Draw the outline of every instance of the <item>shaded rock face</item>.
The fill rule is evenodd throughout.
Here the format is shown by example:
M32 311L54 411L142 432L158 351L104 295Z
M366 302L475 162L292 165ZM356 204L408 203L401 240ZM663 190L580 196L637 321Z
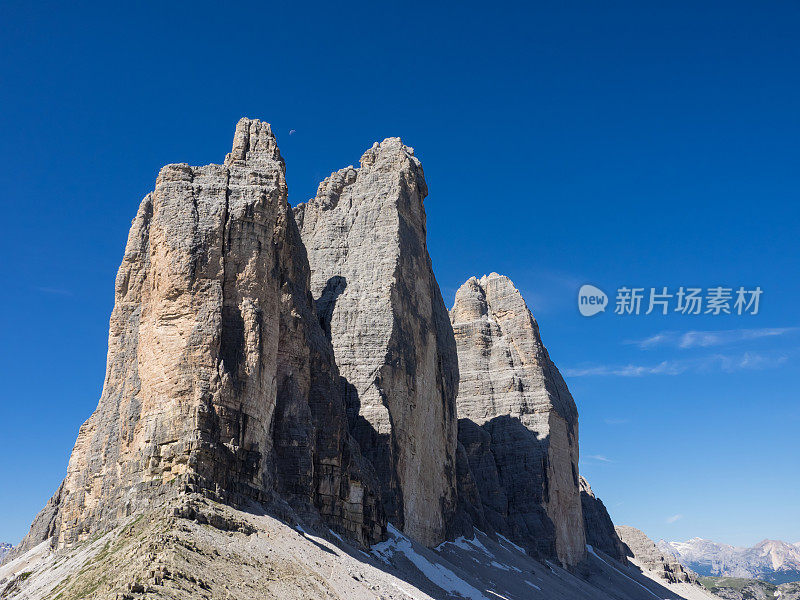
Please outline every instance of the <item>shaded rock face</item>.
M616 532L615 527L602 501L595 496L588 482L584 477L580 475L580 491L586 543L621 562L626 563L627 550L620 540Z
M284 164L269 124L243 118L237 126L232 150L222 165L195 166L171 164L160 171L154 191L145 197L133 222L116 283L115 304L110 323L108 359L104 388L97 410L80 429L63 484L34 523L23 549L54 535L59 547L81 541L148 504L194 489L228 502L269 501L276 490L287 499L315 506L334 527L365 543L381 537L384 525L375 479L347 432L346 416L331 345L319 326L309 289L308 261L287 198Z
M456 435L455 399L458 383L458 364L452 330L426 247L426 220L422 201L428 192L420 162L397 137L377 143L362 156L360 169L349 167L332 174L320 184L316 197L294 209L312 269L311 286L324 330L330 335L346 395L352 433L381 478L383 502L390 521L412 538L432 547L444 540L449 521L456 510Z
M627 526L617 526L616 532L624 546L627 555L641 565L657 573L659 577L672 583L697 583L696 575L682 566L674 557L665 555L659 550L654 542L641 531L633 527Z
M457 292L454 306L450 313L458 350L460 381L457 403L459 419L459 440L464 446L481 498L485 518L493 528L541 556L556 557L565 565L575 565L585 557L585 541L578 480L578 424L576 407L564 381L541 342L538 326L519 292L507 277L493 274L479 279L471 278Z

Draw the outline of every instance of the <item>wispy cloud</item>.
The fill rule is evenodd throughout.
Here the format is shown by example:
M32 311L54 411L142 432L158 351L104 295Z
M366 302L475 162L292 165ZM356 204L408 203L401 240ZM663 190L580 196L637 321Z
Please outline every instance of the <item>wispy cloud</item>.
M69 290L65 289L54 288L46 287L34 287L35 290L46 294L66 296L74 296L73 292Z
M666 524L670 524L674 523L683 518L683 514L676 514L672 516L671 516L666 519Z
M605 418L604 421L607 425L611 425L613 426L617 425L621 425L630 423L630 419L626 418Z
M712 331L692 330L683 332L677 331L663 331L644 339L627 341L626 343L636 345L643 349L665 346L675 347L683 349L696 348L705 348L736 344L742 342L765 338L776 337L800 332L800 327L739 329Z
M660 374L675 375L685 372L686 368L675 361L664 361L655 365L634 365L634 364L611 366L612 365L601 365L579 368L567 368L562 371L565 376L570 377L603 376L637 377Z
M289 133L290 136L295 134L296 132L296 130L295 129L291 129L290 128Z
M629 364L625 365L596 365L584 367L563 369L562 373L567 377L607 376L628 377L640 377L652 375L678 375L689 372L700 373L706 373L715 371L732 372L743 370L758 370L776 367L785 363L788 359L788 355L763 354L752 352L746 352L739 355L714 354L694 359L674 360L666 360L656 364L648 365Z
M598 454L592 455L587 455L581 458L585 459L594 460L600 462L608 463L612 463L616 461L609 458L604 455Z

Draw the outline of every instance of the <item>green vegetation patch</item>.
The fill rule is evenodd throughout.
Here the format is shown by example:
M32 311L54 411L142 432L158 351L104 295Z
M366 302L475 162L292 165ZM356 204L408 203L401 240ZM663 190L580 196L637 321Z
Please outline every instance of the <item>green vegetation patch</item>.
M724 577L714 577L702 576L697 579L711 593L716 594L720 591L725 590L733 590L739 592L743 598L757 598L753 595L751 590L758 588L762 590L769 596L773 596L778 589L777 585L761 580L744 578Z

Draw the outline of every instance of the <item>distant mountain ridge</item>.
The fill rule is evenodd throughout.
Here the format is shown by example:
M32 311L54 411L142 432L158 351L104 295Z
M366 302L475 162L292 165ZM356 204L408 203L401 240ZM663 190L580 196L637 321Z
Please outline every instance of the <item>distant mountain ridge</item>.
M4 559L5 555L9 553L11 551L12 547L10 544L6 543L0 543L0 563Z
M704 576L716 576L760 579L773 583L800 581L800 543L793 544L777 540L764 540L752 547L747 548L732 546L696 537L684 542L668 542L662 539L657 544L659 549L666 554L670 554L679 560L683 565Z

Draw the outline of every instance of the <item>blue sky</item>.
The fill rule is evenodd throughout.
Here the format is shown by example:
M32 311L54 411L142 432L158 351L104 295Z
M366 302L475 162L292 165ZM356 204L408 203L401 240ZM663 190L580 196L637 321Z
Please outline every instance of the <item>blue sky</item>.
M0 397L0 541L17 542L62 478L79 426L95 408L102 386L114 279L131 219L163 163L219 163L230 148L234 124L243 115L271 121L287 164L290 201L306 200L329 172L352 163L376 140L399 135L418 152L427 176L429 249L447 305L467 277L494 271L510 275L530 303L552 357L564 372L580 410L581 468L618 523L638 526L651 536L682 540L695 535L747 546L766 537L800 542L798 442L800 370L798 152L800 105L800 5L789 2L627 2L506 3L318 5L294 3L237 5L236 10L202 3L99 5L5 2L0 10L0 161L3 292L0 296L0 370L4 382ZM758 315L599 315L586 319L577 312L576 292L586 282L613 294L618 287L759 286L764 290Z

